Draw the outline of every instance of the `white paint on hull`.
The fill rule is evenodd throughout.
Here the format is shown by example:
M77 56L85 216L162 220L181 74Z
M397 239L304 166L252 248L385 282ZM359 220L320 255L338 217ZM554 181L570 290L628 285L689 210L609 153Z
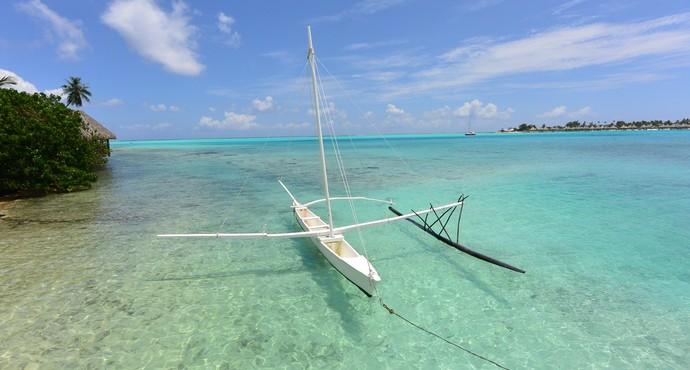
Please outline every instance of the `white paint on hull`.
M326 257L330 264L349 280L370 296L374 294L376 284L382 280L377 271L365 257L361 255L347 242L342 234L336 234L332 237L326 236L317 236L311 238L312 242L316 245L321 253ZM311 231L328 230L329 226L319 217L306 207L296 202L293 206L296 219L305 231Z

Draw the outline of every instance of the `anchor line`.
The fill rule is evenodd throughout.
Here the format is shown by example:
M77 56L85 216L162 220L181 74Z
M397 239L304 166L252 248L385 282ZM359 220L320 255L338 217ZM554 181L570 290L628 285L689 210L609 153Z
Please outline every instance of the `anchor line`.
M395 310L386 304L379 298L379 301L383 308L389 312L389 314L393 315L401 319L410 325L416 328L445 342L450 345L455 347L469 354L494 365L499 368L508 370L510 369L501 364L495 361L477 353L434 332L419 325L395 311Z

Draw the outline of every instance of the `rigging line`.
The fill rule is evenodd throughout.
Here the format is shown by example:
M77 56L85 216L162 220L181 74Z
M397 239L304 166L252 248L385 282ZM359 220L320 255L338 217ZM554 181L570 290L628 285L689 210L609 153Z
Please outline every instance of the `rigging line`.
M391 314L396 316L414 327L447 343L478 358L490 363L502 369L509 369L498 363L445 338L413 322L395 311L386 304L384 302L380 291L375 284L374 289L378 298L379 304ZM331 131L334 150L336 155L336 158L347 195L351 197L349 182L345 173L344 166L342 166L342 159L335 133L334 124L328 108L327 108L325 114L327 117L326 121ZM367 249L361 234L361 230L357 230L367 259L369 260ZM350 207L356 222L357 222L356 214L352 200L349 200ZM324 101L326 101L325 91L323 91L323 84L320 83ZM325 66L317 58L317 62L323 66L326 71L330 74ZM412 172L408 164L399 156L401 160L408 168ZM386 143L395 153L395 151L390 145L384 137ZM369 262L370 277L371 279L371 265ZM320 75L318 77L320 82ZM331 74L334 79L336 78Z
M497 362L479 354L452 341L443 337L440 335L413 322L397 312L384 303L381 305L391 314L396 316L406 322L412 326L429 334L457 348L470 354L471 355L490 363L501 369L509 370L510 369L502 365Z
M376 124L365 115L364 118L370 126L376 130L378 134L383 140L386 145L398 158L407 168L411 175L416 175L415 171L411 167L408 163L402 156L399 151L392 146L389 141L381 131ZM355 107L361 114L365 111L356 102L339 81L318 58L316 60L341 88L345 92L348 99Z
M331 133L332 144L336 155L336 160L346 193L349 198L352 198L351 188L347 176L344 164L342 160L342 155L335 131L335 125L329 108L325 110L326 121ZM358 237L363 247L368 266L369 273L368 275L371 286L372 285L377 296L381 297L376 285L373 282L373 270L368 253L361 230L357 230ZM348 201L354 222L359 223L353 199L348 199ZM328 101L323 85L320 74L316 74L319 81L320 91L319 95L323 94L323 101L326 102ZM323 62L319 64L323 66Z
M437 217L437 221L441 220L440 219L436 211L433 206L433 205L430 204L431 208L433 212L436 216ZM443 224L441 223L440 225L442 226L442 230L448 237L450 240L450 237L447 232L444 227L443 229ZM445 212L444 213L445 215Z
M231 205L234 204L244 191L249 180L249 176L245 176L242 182L238 191L234 195L232 200ZM260 158L265 150L268 142L265 138L261 147L258 153ZM230 216L226 215L220 225L217 232L218 234L222 230L227 221ZM304 75L308 62L304 62L306 63L302 67L302 71L300 72L300 76Z

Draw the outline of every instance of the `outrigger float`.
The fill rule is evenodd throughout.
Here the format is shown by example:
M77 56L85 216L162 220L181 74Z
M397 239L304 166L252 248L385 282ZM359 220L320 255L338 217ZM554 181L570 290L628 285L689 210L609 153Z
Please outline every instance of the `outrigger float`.
M469 249L451 240L446 228L451 216L460 205L460 211L458 215L458 238L459 236L459 222L464 202L467 197L461 197L455 202L419 211L403 214L391 206L388 207L397 216L343 226L334 227L331 203L338 200L383 202L389 204L393 202L373 198L348 196L330 197L321 120L322 113L317 82L317 71L310 27L308 27L308 51L307 56L311 69L311 80L316 125L318 137L324 198L305 203L299 202L282 181L277 180L291 198L294 215L302 230L298 232L276 233L257 232L251 233L165 234L160 234L159 237L202 238L233 238L237 239L258 238L309 238L337 271L369 296L374 294L381 277L369 260L358 252L345 238L344 233L358 229L404 220L408 220L439 240L455 248L472 256L514 271L525 272L522 270ZM326 203L328 218L327 222L308 208L322 201ZM440 232L445 233L447 238L432 229L437 224L443 227ZM427 222L431 213L436 220L433 224ZM420 219L423 223L414 220L414 218Z

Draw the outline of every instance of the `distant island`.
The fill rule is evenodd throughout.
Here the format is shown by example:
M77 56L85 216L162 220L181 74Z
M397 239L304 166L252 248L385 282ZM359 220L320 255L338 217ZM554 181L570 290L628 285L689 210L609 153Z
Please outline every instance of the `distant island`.
M600 122L602 121L592 122L588 122L572 121L568 122L564 125L549 126L544 124L539 127L533 124L523 123L514 128L502 129L498 132L549 132L572 131L591 131L614 130L663 130L690 129L690 119L684 117L684 119L673 121L668 120L636 121L629 122L618 120L620 121Z

